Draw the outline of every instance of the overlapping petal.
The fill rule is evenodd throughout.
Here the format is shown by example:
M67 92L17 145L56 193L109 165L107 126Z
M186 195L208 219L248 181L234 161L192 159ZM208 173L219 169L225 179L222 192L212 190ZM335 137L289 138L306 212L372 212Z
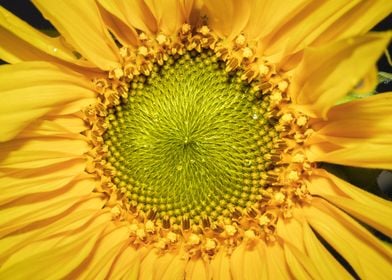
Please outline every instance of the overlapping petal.
M334 248L347 260L361 279L373 278L380 279L387 279L392 272L390 261L392 257L391 251L380 241L345 213L319 198L312 199L312 206L308 208L304 208L305 216L311 226Z
M317 122L313 125L315 132L308 140L309 150L309 158L314 161L321 161L347 165L374 168L379 168L392 169L392 152L391 148L392 130L391 124L392 118L390 111L392 104L392 93L384 93L339 105L331 108L326 117L328 119Z
M346 211L356 218L373 227L388 236L392 236L392 222L390 218L392 215L392 203L360 189L342 180L322 169L316 169L310 181L309 189L313 195L319 195L338 207Z
M251 7L250 2L237 1L233 0L228 1L220 0L215 0L211 1L205 1L204 4L205 5L203 11L207 16L209 25L222 37L229 39L229 40L240 34L243 30L248 22L251 11Z
M292 98L298 109L313 117L320 117L325 119L330 108L351 91L359 82L371 68L386 47L391 37L391 33L376 33L348 39L317 48L310 48L305 51L303 60L294 72L290 92ZM357 67L359 63L362 67Z
M101 0L97 1L109 12L117 17L131 29L137 29L142 31L148 34L151 33L156 33L158 30L158 26L157 19L153 15L146 3L142 0L131 1L121 0L117 1Z
M4 264L0 273L1 278L6 279L24 279L29 276L34 275L39 275L44 278L62 278L69 275L85 262L94 250L94 248L103 236L105 230L108 226L108 216L102 215L89 224L86 224L82 230L70 232L71 233L58 237L54 237L50 240L35 243L31 242L30 246L26 246L22 250L15 254ZM52 262L60 265L47 265ZM34 250L30 249L33 244Z
M54 61L62 60L86 67L93 67L89 62L83 60L79 60L72 51L63 44L61 37L53 38L46 36L12 14L2 7L0 7L0 41L2 42L0 46L0 58L10 63L15 63L23 61L39 60Z
M275 29L271 30L269 35L261 40L261 46L265 55L272 56L284 69L291 69L296 63L295 59L289 63L293 58L292 56L300 53L308 46L321 46L347 38L360 35L369 30L381 19L387 16L392 8L390 1L365 1L361 0L349 1L344 1L334 0L332 1L306 1L302 2L292 1L297 5L289 4L289 8L283 7L280 10L292 12L285 19L284 24L276 25ZM281 5L286 5L283 1Z
M57 1L39 0L35 0L34 4L38 7L45 17L49 19L56 28L74 48L92 63L104 70L110 70L119 65L119 55L115 43L104 25L95 0L77 1L67 1L61 0Z
M0 141L4 141L9 140L16 136L19 132L35 120L51 112L62 109L68 104L77 100L79 104L84 101L86 105L92 102L95 96L90 82L82 75L46 62L25 62L20 64L10 65L5 65L0 68L0 88L1 92L0 97Z
M120 13L114 8L115 2L110 1L102 1L97 5L99 6L102 19L107 28L114 34L117 39L121 44L131 46L135 46L139 43L137 31L131 26L126 23L125 18L121 17L122 13Z

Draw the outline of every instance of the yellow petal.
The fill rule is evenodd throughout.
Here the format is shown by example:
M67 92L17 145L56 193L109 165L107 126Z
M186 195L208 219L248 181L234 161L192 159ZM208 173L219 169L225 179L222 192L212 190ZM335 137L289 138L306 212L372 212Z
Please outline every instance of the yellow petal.
M303 51L303 49L309 46L318 46L343 39L363 34L392 11L392 6L390 2L386 0L366 1L357 0L346 2L338 0L330 1L313 1L305 3L298 3L298 5L303 4L300 10L296 13L288 14L285 21L274 29L270 29L270 35L261 41L267 56L280 54L279 58L275 59L283 68L291 68L290 62L291 56ZM281 9L282 10L286 9L284 2ZM294 5L289 3L288 5Z
M314 42L312 45L320 45L333 40L337 40L363 34L368 31L384 18L388 16L392 11L392 3L388 0L369 0L367 1L355 1L356 4L354 5L344 14L337 20L332 23Z
M275 54L279 52L284 52L286 55L295 53L308 46L331 25L345 14L349 10L361 0L356 0L348 2L344 2L337 0L333 0L331 1L319 1L309 2L302 6L301 10L291 18L286 19L284 23L267 38L263 42L267 47L265 54L268 55Z
M136 0L132 1L122 0L115 1L105 0L98 0L99 3L109 12L117 17L123 22L129 26L127 27L138 29L148 34L152 33L156 33L158 29L157 21L150 10L146 4L143 0Z
M128 245L129 233L129 229L125 226L117 225L113 225L114 228L105 234L97 244L91 258L90 258L88 263L84 265L83 269L74 273L75 278L84 279L104 279L109 277L112 266L116 261L117 258Z
M265 37L288 21L289 19L293 17L306 5L306 1L287 1L281 2L279 1L257 0L250 1L251 8L249 19L244 29L244 33L247 34L250 40L258 40Z
M283 244L285 256L289 268L294 277L298 279L322 279L320 274L318 272L317 267L313 262L306 254L304 243L304 235L303 231L302 226L298 221L293 219L286 221L279 219L277 226L277 235L283 240Z
M266 258L269 258L264 253L264 249L259 243L264 241L260 241L256 244L253 244L253 246L248 246L247 244L243 243L235 249L230 257L230 267L233 280L248 279L265 279L267 273Z
M108 28L115 36L121 43L122 45L135 46L139 43L137 31L133 27L128 24L122 12L116 9L116 3L103 0L98 1L101 14L103 20L105 24Z
M143 259L140 266L139 279L146 280L152 280L153 278L153 272L155 269L155 263L159 256L159 253L157 249L151 249L148 253Z
M230 269L230 258L226 251L224 250L219 250L219 251L216 255L211 261L212 278L215 279L228 279L228 280L232 279Z
M24 227L46 219L49 219L65 212L81 201L88 199L95 185L94 181L90 179L80 179L74 181L59 189L45 196L42 196L35 200L25 197L21 200L17 200L5 206L8 206L0 212L0 220L2 225L0 229L0 236L4 236L12 232Z
M20 255L14 256L0 269L0 278L5 279L25 279L35 277L38 275L44 279L60 279L65 277L70 274L89 257L107 225L107 221L89 228L81 232L70 235L63 238L52 247L47 246L44 242L40 247L32 245L32 253L29 257ZM38 250L34 250L35 246Z
M75 139L70 139L54 138L42 139L37 138L29 139L20 139L3 143L0 143L0 150L2 154L0 165L0 170L3 170L13 168L22 168L29 169L36 168L59 162L60 158L66 159L81 158L89 149L89 145L85 140Z
M325 279L352 279L352 277L321 243L317 238L307 223L305 222L303 225L303 237L305 244L306 250L308 254L310 259L316 260L319 265L317 265L317 269L322 277Z
M142 256L147 249L148 248L142 248L136 249L128 245L123 251L120 256L120 257L116 259L112 269L111 273L108 278L111 279L125 279L134 280L138 279L139 272L141 260Z
M24 128L36 119L59 108L65 104L78 100L90 99L96 96L92 90L92 84L86 78L81 75L56 65L44 62L25 62L14 65L3 65L0 69L0 141L5 141L13 138Z
M310 224L341 256L347 260L361 279L388 279L392 272L392 268L390 262L392 258L392 250L388 248L355 221L346 214L328 203L319 198L313 198L311 207L304 208L305 215Z
M88 128L85 123L81 118L74 115L67 115L65 116L58 116L50 118L46 120L40 120L35 123L33 123L31 128L23 131L18 135L16 139L21 139L39 137L45 137L49 136L56 137L61 137L71 139L84 139L80 132L84 131Z
M48 193L52 192L57 189L61 189L65 185L66 185L77 176L83 173L85 168L85 163L83 159L78 161L70 162L65 162L61 164L61 169L55 169L55 170L46 168L43 170L35 170L35 174L26 178L22 178L14 173L8 175L9 171L1 174L0 181L0 205L8 203L19 198L24 198L26 195L43 196Z
M295 71L292 84L290 88L290 93L297 108L298 109L313 117L319 117L326 118L329 109L353 89L375 63L387 45L390 39L390 33L375 33L341 41L317 48L310 48L305 51L303 60Z
M264 253L265 257L264 260L266 263L267 269L267 273L268 277L265 279L291 279L292 277L287 263L285 259L284 251L280 244L276 242L270 245L266 245L260 242L260 243L264 249Z
M100 198L94 198L83 201L74 206L73 211L67 212L60 218L39 223L28 227L21 231L14 232L2 239L0 239L0 247L2 250L0 253L0 266L11 257L15 255L15 253L20 254L23 258L35 253L30 250L30 246L36 246L35 251L37 251L37 244L40 243L44 244L50 240L55 239L54 243L58 242L58 238L62 238L71 232L86 228L100 214L99 212L104 203ZM48 247L48 242L45 246Z
M392 117L390 110L392 103L392 93L385 93L376 95L353 101L340 105L331 108L327 115L327 120L314 123L315 132L308 140L310 159L314 161L322 161L346 165L357 166L372 168L379 168L392 169L392 149L390 149L392 142ZM326 151L324 147L333 143L335 148Z
M310 184L309 189L312 194L318 195L326 199L335 205L344 210L349 214L378 230L388 236L392 236L392 222L390 217L392 217L392 203L360 189L323 170L315 170L310 180Z
M290 270L293 275L295 279L328 279L326 278L322 278L318 272L316 266L310 258L293 245L287 240L285 240L284 247L285 257ZM318 264L318 260L313 260L316 261Z
M367 97L365 96L374 93L378 84L378 71L376 66L372 67L371 68L356 86L353 91L357 95Z
M4 60L10 63L15 63L28 60L54 60L55 58L87 67L93 67L87 62L82 60L78 60L72 52L72 50L66 48L62 43L60 38L52 38L41 33L0 6L0 41L2 42L0 46L0 57Z
M276 228L278 236L286 240L290 240L296 247L302 251L306 250L305 249L303 237L303 233L302 226L298 221L294 220L287 220L279 219Z
M75 2L62 0L57 1L43 0L34 0L33 2L47 19L49 19L56 28L77 51L81 53L83 57L87 58L90 62L104 70L109 70L118 66L119 56L116 46L105 26L100 16L98 7L94 0L88 0Z
M214 0L210 1L204 1L204 12L207 16L208 20L208 25L212 27L215 32L222 37L227 37L228 39L232 39L241 33L245 27L249 19L250 15L250 4L248 1L226 0Z
M195 257L197 258L191 259L189 260L186 266L185 270L186 280L208 280L212 279L212 274L209 265L204 260L199 257ZM179 278L182 279L184 278Z
M184 14L184 10L189 10L189 6L191 6L192 6L193 1L191 0L180 1L176 0L167 0L163 1L155 0L145 0L145 2L154 16L158 23L159 29L163 31L166 34L170 35L174 35L182 25L182 24L186 22L186 14ZM186 9L184 6L184 4L188 6ZM170 14L170 16L166 15Z
M177 252L179 251L171 253L166 253L162 255L157 258L154 265L153 276L153 280L180 280L184 279L185 273L185 267L187 260L183 257L184 251Z

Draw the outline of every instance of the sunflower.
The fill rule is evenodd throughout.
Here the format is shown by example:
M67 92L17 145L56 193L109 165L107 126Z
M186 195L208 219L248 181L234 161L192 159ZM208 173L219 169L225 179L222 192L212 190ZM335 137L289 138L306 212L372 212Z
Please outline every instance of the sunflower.
M392 236L391 203L355 187L322 168L322 162L370 168L392 169L391 93L370 96L360 95L374 86L375 63L392 37L389 32L367 32L392 10L392 1L204 1L178 0L95 1L33 0L34 4L62 35L50 38L0 7L0 58L9 63L0 67L0 206L0 279L338 279L388 279L392 272L391 247L374 236L374 231ZM354 91L360 99L347 98Z

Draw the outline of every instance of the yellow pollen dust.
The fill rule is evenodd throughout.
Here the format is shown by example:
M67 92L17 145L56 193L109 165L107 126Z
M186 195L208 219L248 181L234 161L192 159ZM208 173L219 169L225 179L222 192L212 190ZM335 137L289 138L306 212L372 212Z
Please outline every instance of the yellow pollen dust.
M213 240L209 238L208 239L207 237L206 242L204 246L206 250L214 250L216 247L216 242Z
M192 245L196 245L200 244L200 238L199 236L195 234L191 234L189 237L189 243Z
M244 235L245 239L252 240L254 240L256 237L255 232L252 230L246 230L244 233Z
M242 35L237 36L236 40L235 41L236 44L240 46L244 46L246 44L246 40L245 36L241 34Z
M301 127L306 125L307 123L307 118L304 116L300 116L297 120L297 122L296 120L297 125Z
M159 34L156 38L157 42L161 45L162 45L166 42L167 38L164 34Z
M260 65L259 66L259 71L261 75L267 75L269 73L270 69L269 67L263 64L262 64Z
M235 227L232 225L226 225L225 228L226 233L230 236L232 236L237 232L236 227Z
M259 217L258 222L260 226L263 226L269 223L270 221L270 220L267 216L263 215L264 216Z
M171 242L173 243L177 241L177 235L175 233L171 232L170 231L167 235L167 239Z

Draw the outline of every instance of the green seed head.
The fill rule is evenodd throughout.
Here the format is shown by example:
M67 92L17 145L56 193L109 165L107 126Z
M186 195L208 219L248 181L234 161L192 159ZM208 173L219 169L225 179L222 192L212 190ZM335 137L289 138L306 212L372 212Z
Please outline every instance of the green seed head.
M114 182L118 189L124 190L129 201L137 204L139 209L146 213L153 209L156 213L156 218L161 219L166 215L170 216L175 223L188 216L191 222L198 223L206 215L212 220L232 215L230 209L250 207L260 199L259 189L263 187L262 178L272 166L269 155L278 135L268 116L269 101L253 89L251 84L242 81L240 72L226 73L224 63L219 62L211 53L187 53L182 56L172 57L161 67L155 67L153 72L149 77L139 76L131 81L129 97L117 107L113 108L106 118L109 127L104 136L109 152L108 160L116 170Z

